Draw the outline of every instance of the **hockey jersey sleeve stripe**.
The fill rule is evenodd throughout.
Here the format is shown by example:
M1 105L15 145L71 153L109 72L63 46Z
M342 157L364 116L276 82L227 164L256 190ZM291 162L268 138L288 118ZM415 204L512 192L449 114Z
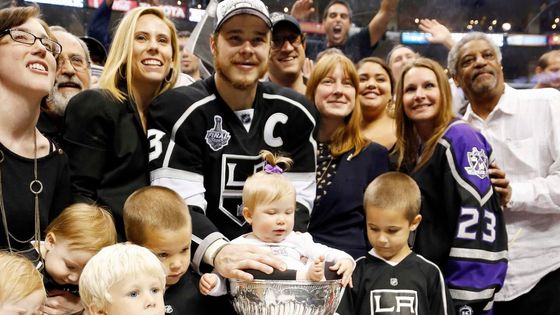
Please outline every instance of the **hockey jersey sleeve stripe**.
M182 170L167 168L160 168L150 172L151 181L151 185L155 185L167 187L177 192L187 203L189 205L198 207L205 211L207 206L207 203L204 197L205 189L203 183L203 176L199 174Z
M306 207L310 214L313 207L313 202L315 197L316 189L315 172L299 173L287 172L283 174L291 181L294 186L296 193L296 201Z
M446 157L448 161L449 166L452 173L453 177L457 183L467 191L479 202L480 206L483 206L492 197L493 193L493 189L489 189L484 196L481 196L477 190L460 176L456 166L451 148L451 144L446 140L442 138L438 141L442 145L447 149L445 153L446 153Z
M494 288L487 289L482 291L471 291L455 289L449 289L449 290L453 300L474 301L489 300L493 298L495 292Z
M219 240L223 240L227 241L227 238L217 231L206 236L199 244L193 256L193 262L192 260L193 267L196 271L200 273L200 267L202 264L204 256L210 246L215 242Z
M488 261L495 261L506 260L508 256L507 255L507 251L503 251L495 252L477 249L457 248L453 247L450 251L449 257L459 258L476 259Z
M176 134L178 130L193 111L199 107L203 105L216 99L216 95L212 94L194 103L186 109L186 110L178 119L173 126L170 137L169 144L167 148L164 160L162 167L168 167L170 158L172 154L175 142Z
M417 256L418 257L434 267L434 268L438 270L440 285L442 297L444 314L446 315L448 314L447 305L446 300L447 302L446 284L442 273L438 266L432 262L420 255L418 253Z
M447 269L447 283L450 288L469 288L477 290L482 290L494 287L500 287L504 281L507 268L507 260L491 263L476 261L459 261L452 259L447 262L446 271Z

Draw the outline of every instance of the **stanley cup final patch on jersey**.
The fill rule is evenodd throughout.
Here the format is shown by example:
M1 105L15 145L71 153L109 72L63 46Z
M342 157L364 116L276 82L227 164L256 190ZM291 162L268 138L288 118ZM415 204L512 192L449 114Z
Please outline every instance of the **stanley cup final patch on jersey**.
M466 153L467 155L467 159L469 166L465 167L465 170L469 175L476 176L481 179L487 178L488 174L488 158L484 150L480 149L479 151L476 147L472 147L471 151Z
M416 291L412 290L384 289L379 289L370 291L370 310L372 315L407 315L418 314L418 295Z
M217 151L228 145L231 136L229 132L223 129L222 125L223 121L222 117L218 115L214 115L214 125L212 129L207 130L205 138L206 142L212 150Z

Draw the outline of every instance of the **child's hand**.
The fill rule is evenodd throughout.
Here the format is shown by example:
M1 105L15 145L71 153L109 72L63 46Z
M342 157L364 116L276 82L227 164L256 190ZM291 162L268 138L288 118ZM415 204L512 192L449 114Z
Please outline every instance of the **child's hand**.
M325 266L325 257L323 256L318 256L313 262L310 266L308 270L308 279L316 282L325 280L324 268Z
M337 275L342 275L342 283L345 288L347 284L348 285L353 288L352 279L352 275L354 264L354 262L350 259L343 259L338 261L332 266L329 269L333 271L337 271Z
M213 290L217 283L218 279L217 275L210 273L206 273L204 274L203 274L199 282L199 289L202 295L207 295Z
M79 297L69 292L60 290L51 290L45 304L41 309L42 313L40 314L52 315L75 314L81 314L84 309Z

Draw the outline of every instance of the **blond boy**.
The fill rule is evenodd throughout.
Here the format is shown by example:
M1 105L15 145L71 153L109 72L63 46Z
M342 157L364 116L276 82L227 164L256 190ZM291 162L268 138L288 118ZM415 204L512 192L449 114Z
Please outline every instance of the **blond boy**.
M161 263L154 254L145 248L135 245L121 243L106 247L97 253L88 263L82 273L79 284L82 301L90 315L165 315L163 293L165 289L165 272Z

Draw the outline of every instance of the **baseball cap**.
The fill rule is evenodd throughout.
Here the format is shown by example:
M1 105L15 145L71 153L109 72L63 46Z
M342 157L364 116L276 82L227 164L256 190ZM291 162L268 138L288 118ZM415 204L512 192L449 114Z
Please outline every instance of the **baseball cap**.
M94 64L98 64L102 66L104 65L107 58L107 52L105 48L101 42L93 37L87 36L83 36L79 38L85 42L87 46L90 53L90 57L92 61Z
M278 25L279 25L283 24L288 25L294 28L298 34L302 34L301 28L298 21L292 16L291 15L280 12L272 12L270 16L272 23L273 29Z
M214 32L217 32L226 21L232 17L239 14L248 14L256 16L262 19L267 25L271 30L272 26L272 23L270 19L268 10L263 2L259 0L227 0L220 2L217 6L216 16L217 22Z

